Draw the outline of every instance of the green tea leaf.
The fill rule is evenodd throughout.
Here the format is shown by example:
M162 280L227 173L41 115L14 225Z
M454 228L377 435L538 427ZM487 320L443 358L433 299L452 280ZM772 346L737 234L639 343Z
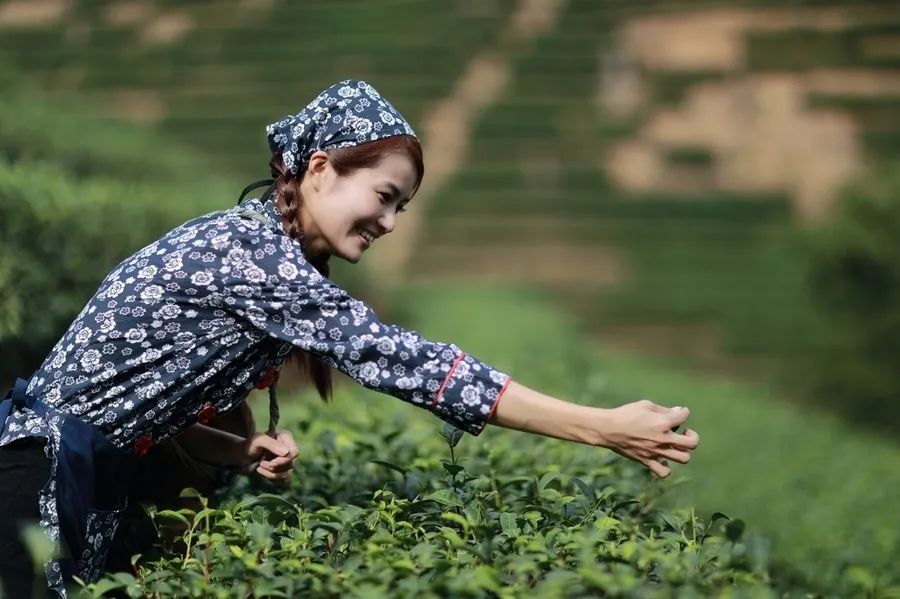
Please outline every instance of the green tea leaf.
M437 502L442 505L459 507L463 507L463 503L461 501L453 491L449 489L443 489L426 496L425 499Z
M732 542L737 542L740 538L745 529L745 524L743 520L739 519L733 519L728 522L725 528L725 535L728 540Z

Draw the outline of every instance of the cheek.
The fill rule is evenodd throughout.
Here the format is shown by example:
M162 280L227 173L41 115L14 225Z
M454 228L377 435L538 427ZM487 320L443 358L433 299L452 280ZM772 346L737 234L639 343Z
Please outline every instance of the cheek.
M353 226L370 223L376 220L380 215L382 207L381 203L377 197L371 198L372 194L367 195L360 193L347 203L345 213L345 219Z
M359 226L373 222L380 216L381 204L377 195L364 185L344 185L338 184L330 190L328 194L320 198L320 212L318 220L327 231L327 234L335 239L340 238L352 237L356 234L352 231Z

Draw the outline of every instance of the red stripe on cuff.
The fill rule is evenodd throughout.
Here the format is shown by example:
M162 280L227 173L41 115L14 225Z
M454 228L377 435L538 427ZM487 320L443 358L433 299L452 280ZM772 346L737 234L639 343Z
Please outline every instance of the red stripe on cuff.
M492 408L485 419L485 423L489 422L493 417L498 407L503 394L512 380L511 376L508 376L507 380L499 392L497 397Z
M449 372L437 394L432 402L431 407L434 408L437 404L442 396L445 389L452 377L459 364L465 357L465 352L461 352L460 356L457 359L452 366Z

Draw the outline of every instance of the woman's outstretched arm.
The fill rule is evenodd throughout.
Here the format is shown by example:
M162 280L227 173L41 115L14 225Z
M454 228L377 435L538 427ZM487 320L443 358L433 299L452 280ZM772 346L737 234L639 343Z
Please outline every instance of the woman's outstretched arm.
M625 457L642 463L658 476L663 478L672 473L665 460L686 463L690 460L690 453L699 444L699 435L689 428L682 434L671 430L685 423L690 411L685 407L665 408L644 399L615 408L601 408L570 403L536 391L512 380L496 404L490 423L498 426L591 445L605 447Z

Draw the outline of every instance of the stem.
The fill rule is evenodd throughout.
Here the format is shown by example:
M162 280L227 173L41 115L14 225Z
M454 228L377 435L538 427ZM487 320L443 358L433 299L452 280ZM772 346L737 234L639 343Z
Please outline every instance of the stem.
M196 522L191 524L187 534L185 536L186 547L185 554L183 560L182 569L186 568L192 546L192 541L193 539Z
M204 582L209 583L210 563L209 555L211 547L210 535L209 516L209 511L205 515L205 531L207 536L204 551Z
M456 472L451 477L451 486L455 494L458 494L458 490L456 478ZM448 443L449 445L451 456L451 463L456 467L457 463L453 445Z
M492 489L495 494L495 504L498 509L502 507L502 500L501 493L494 474L494 470L491 468L490 475L490 480Z

